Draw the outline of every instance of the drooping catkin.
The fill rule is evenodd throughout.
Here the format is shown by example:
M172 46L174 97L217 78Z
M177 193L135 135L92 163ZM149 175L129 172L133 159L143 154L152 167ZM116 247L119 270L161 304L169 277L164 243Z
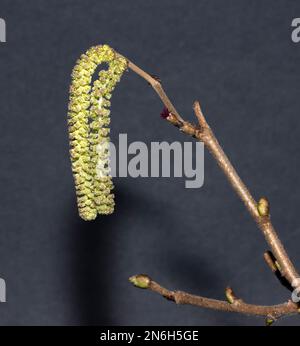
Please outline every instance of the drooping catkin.
M91 48L79 58L72 72L72 82L70 88L70 93L68 118L70 145L70 153L75 184L79 214L84 220L92 220L96 218L97 214L109 214L113 212L114 208L114 195L110 192L113 188L112 178L110 174L109 165L109 144L110 140L109 135L110 113L109 109L110 105L111 94L127 67L127 60L116 54L113 49L106 45L100 45ZM108 69L99 71L99 77L91 87L92 77L98 65L103 63L107 63Z

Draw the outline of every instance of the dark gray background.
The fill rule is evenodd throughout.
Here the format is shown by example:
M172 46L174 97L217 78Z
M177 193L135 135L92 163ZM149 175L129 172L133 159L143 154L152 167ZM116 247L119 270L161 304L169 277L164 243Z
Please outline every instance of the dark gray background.
M117 210L112 216L100 217L95 222L84 222L78 218L69 159L66 120L68 92L72 67L80 54L93 45L107 43L148 71L160 76L169 95L183 116L193 120L192 105L195 98L200 99L207 118L232 161L256 198L266 194L271 200L273 221L293 261L300 268L300 223L299 219L300 185L299 124L300 46L291 41L291 20L300 16L300 4L295 1L181 1L177 0L137 1L32 1L0 0L0 16L7 21L7 43L0 45L0 134L1 156L0 185L1 197L0 274L7 282L7 303L0 306L0 324L9 325L262 325L262 321L256 318L175 305L150 292L135 289L126 281L130 275L145 272L168 287L216 298L223 298L225 286L231 285L239 296L250 303L271 304L285 301L290 295L276 280L261 257L267 247L261 234L211 157L205 153L205 184L200 190L186 190L182 179L116 179ZM114 93L112 110L112 126L113 140L121 133L127 133L130 141L188 140L159 117L162 106L152 89L133 73L127 73ZM280 321L277 325L299 325L299 318L291 317Z

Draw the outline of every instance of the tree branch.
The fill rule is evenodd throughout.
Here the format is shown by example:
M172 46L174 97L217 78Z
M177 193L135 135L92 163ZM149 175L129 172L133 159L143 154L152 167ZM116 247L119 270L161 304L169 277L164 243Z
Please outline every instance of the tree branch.
M163 287L146 275L142 274L133 276L128 280L138 288L148 289L159 294L165 298L178 304L194 305L200 307L229 312L235 312L249 315L266 317L266 324L271 324L271 320L274 321L278 320L280 317L299 313L297 304L296 304L289 300L288 302L282 304L270 306L265 306L248 304L236 297L231 288L227 288L225 292L227 301L223 301L194 295L180 291L171 291Z
M198 100L194 104L194 111L198 119L201 130L196 132L195 137L203 142L215 159L236 192L261 230L264 236L281 268L281 273L288 281L292 287L296 288L295 283L299 277L299 275L290 260L270 220L269 207L267 200L265 198L261 198L258 203L256 203L246 186L242 181L218 142L215 136L206 121L203 115Z
M299 276L290 259L271 222L268 200L263 196L257 203L239 176L221 147L203 114L198 100L194 104L194 111L198 121L198 125L194 125L184 120L179 114L164 91L162 86L158 79L154 78L125 57L128 63L128 68L144 79L151 85L158 95L167 109L165 118L183 132L203 142L216 161L235 191L242 201L262 232L274 255L276 262L272 263L270 255L266 260L272 269L277 262L277 270L273 271L283 284L284 282L292 288L300 290L298 286ZM262 316L267 316L267 320L275 319L283 315L298 312L298 306L290 301L281 305L269 306L259 306L247 304L240 300L234 300L232 304L207 298L199 297L178 291L174 292L165 289L150 279L150 283L148 288L174 301L179 304L190 304L220 310L238 312ZM231 292L228 288L227 295Z

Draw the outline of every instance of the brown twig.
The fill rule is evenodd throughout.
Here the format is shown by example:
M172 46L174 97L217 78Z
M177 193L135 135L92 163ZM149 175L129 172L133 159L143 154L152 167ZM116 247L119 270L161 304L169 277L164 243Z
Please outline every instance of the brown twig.
M293 287L299 275L291 262L270 220L269 209L269 204L264 197L260 199L258 203L256 203L246 186L242 181L218 142L216 138L205 119L202 112L198 101L196 101L194 105L194 110L202 129L197 131L196 138L204 142L206 146L215 159L236 192L244 203L249 212L256 222L264 235L281 268L281 273Z
M176 116L179 120L183 121L183 120L164 91L161 84L158 79L159 78L155 78L151 75L144 71L126 58L124 59L127 59L128 64L128 68L129 68L137 74L144 79L151 85L158 95L166 107L169 111L176 115Z
M146 275L140 274L141 275L134 276L129 279L136 287L141 288L148 289L159 294L169 300L173 301L177 304L181 304L192 305L205 308L230 312L234 312L257 316L261 316L266 318L266 322L271 319L274 321L280 318L280 317L299 313L297 304L294 303L290 300L286 303L270 306L265 306L249 304L246 303L242 300L236 297L231 288L227 288L225 292L227 301L223 301L194 295L180 291L171 291L163 287ZM139 286L142 280L147 283L147 285Z
M155 90L170 114L165 118L185 133L203 142L217 162L235 191L242 201L262 232L276 259L276 262L280 268L280 278L290 285L293 289L300 289L297 286L299 276L288 256L270 220L269 203L267 199L263 197L257 203L252 196L227 157L206 120L202 112L200 105L197 100L194 104L194 111L198 121L198 125L194 125L184 120L179 114L165 93L161 84L157 78L154 78L129 60L127 58L128 64L128 68L146 80ZM275 319L283 315L294 313L298 312L298 306L290 301L281 305L269 306L260 306L247 304L240 300L235 300L233 304L229 304L225 302L212 299L195 296L184 292L172 292L167 290L151 280L150 289L178 303L195 305L219 310L232 311L255 315L266 316L268 324ZM278 274L278 270L273 273Z

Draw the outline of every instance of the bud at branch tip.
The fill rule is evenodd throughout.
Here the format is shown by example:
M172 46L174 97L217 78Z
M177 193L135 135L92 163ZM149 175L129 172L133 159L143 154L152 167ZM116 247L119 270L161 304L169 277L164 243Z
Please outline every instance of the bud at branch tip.
M142 274L138 274L140 275L135 275L130 277L129 280L133 285L137 287L142 289L146 289L149 288L151 280L149 276Z

